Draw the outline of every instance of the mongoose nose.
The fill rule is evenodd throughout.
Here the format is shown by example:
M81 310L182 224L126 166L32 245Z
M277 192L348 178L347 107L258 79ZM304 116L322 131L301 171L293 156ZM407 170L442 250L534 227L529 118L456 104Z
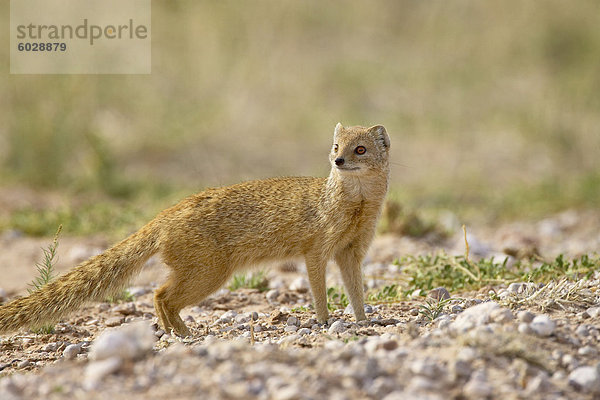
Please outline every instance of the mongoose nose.
M344 158L337 158L335 159L335 163L338 167L339 166L343 165L345 161Z

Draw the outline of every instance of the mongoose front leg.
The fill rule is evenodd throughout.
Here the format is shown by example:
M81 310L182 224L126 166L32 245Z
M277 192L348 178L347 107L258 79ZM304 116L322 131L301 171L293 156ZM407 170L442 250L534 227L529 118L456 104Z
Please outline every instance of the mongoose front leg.
M325 323L328 319L329 315L327 305L326 282L326 262L316 257L307 256L305 257L308 276L316 311L317 317L319 323Z
M357 321L365 320L366 318L364 311L363 279L361 267L362 259L357 253L355 249L350 246L349 245L335 254L335 260L340 270L345 287L348 293L349 299L353 309Z

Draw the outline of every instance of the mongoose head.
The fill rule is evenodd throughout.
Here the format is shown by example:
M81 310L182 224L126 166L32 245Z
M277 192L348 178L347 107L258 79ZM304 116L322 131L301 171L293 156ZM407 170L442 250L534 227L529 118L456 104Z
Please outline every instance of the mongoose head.
M389 165L388 160L389 156L390 140L385 128L381 125L377 125L367 128L358 126L352 127L344 127L339 123L335 126L333 146L329 156L330 162L333 168L337 170L341 175L364 176L385 173L389 170Z

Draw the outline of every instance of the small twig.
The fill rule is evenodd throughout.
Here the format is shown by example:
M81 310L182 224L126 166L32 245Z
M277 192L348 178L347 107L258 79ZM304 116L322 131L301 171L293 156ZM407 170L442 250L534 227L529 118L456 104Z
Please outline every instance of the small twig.
M471 263L469 257L470 253L470 249L467 237L466 225L464 224L463 223L462 228L464 236L465 248L465 257L466 261L469 265L474 267L477 273L477 278L473 278L478 282L482 281L481 280L481 272L477 263Z
M467 239L467 235L465 223L464 225L463 223L462 228L464 234L465 250L465 258L468 263L469 261L469 257L470 251L469 244Z
M480 281L480 277L476 277L473 273L456 261L456 259L451 259L451 263L456 267L460 269L475 281L477 282Z

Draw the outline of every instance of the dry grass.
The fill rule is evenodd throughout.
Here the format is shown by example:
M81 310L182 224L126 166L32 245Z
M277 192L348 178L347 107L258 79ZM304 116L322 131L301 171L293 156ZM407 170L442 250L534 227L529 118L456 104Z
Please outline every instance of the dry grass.
M528 285L522 293L512 293L505 299L499 301L500 304L510 307L524 306L528 308L538 309L542 312L553 309L562 309L560 310L573 309L577 310L587 308L596 305L600 302L600 297L597 292L598 280L581 280L573 281L572 279L564 278L557 282L553 280L540 288L538 285Z

